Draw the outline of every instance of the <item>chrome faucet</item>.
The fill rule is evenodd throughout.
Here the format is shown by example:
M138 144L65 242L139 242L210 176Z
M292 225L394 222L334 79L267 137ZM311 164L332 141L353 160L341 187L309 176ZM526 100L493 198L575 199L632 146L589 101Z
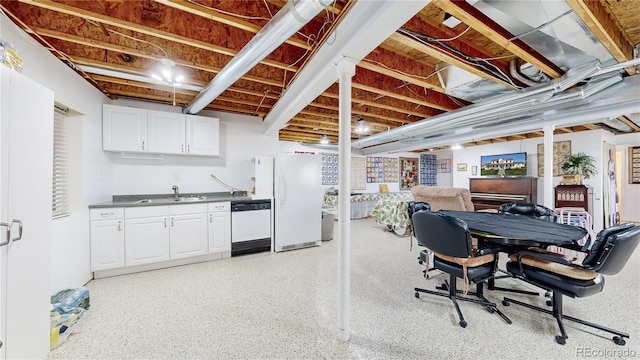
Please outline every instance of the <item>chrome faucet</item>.
M176 185L174 185L173 184L172 189L174 192L174 198L177 199L180 197L179 191L179 187Z

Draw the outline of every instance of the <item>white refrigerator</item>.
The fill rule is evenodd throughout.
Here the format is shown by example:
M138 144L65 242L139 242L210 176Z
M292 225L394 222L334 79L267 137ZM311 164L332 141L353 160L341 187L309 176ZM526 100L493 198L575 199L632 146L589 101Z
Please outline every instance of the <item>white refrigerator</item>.
M272 171L268 171L269 164L261 156L262 162L256 164L256 193L260 192L259 187L260 182L264 184L268 173L272 173L274 205L272 209L274 219L273 248L277 252L312 246L320 245L321 241L322 213L323 190L321 184L321 158L320 154L296 153L277 153L273 158ZM266 167L267 171L260 171ZM271 182L269 178L266 182Z

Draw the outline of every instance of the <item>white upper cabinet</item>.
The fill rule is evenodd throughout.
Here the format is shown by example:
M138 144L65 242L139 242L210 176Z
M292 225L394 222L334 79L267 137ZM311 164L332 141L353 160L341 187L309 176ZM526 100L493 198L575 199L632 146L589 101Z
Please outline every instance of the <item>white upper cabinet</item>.
M147 136L149 144L148 148L148 152L159 153L177 154L185 152L185 115L181 114L148 110L147 113Z
M200 155L219 156L219 121L217 118L213 118L190 115L186 115L186 131L187 153L193 155Z
M142 152L166 154L175 154L209 156L219 156L219 119L214 118L118 106L105 104L103 108L103 150L127 152Z
M135 108L117 106L105 104L103 107L103 150L117 151L146 152L148 147L147 140L147 110Z

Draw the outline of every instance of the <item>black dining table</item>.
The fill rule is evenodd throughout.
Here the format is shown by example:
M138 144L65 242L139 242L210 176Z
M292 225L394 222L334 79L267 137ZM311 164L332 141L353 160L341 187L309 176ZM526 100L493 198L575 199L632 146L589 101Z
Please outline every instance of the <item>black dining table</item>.
M447 215L456 217L464 221L472 234L485 240L503 246L526 247L532 246L537 247L556 246L579 251L589 244L588 240L585 245L580 245L579 241L583 239L588 235L588 231L581 227L552 222L520 215L504 213L440 210L439 212Z

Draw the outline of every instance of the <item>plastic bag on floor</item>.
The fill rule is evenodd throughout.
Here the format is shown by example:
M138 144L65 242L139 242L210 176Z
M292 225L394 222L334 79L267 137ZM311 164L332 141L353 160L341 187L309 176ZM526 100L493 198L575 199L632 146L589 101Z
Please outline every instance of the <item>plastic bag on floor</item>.
M83 287L75 289L69 289L63 290L55 294L51 298L50 327L50 348L53 349L57 347L66 340L82 315L90 306L89 292L87 288Z

